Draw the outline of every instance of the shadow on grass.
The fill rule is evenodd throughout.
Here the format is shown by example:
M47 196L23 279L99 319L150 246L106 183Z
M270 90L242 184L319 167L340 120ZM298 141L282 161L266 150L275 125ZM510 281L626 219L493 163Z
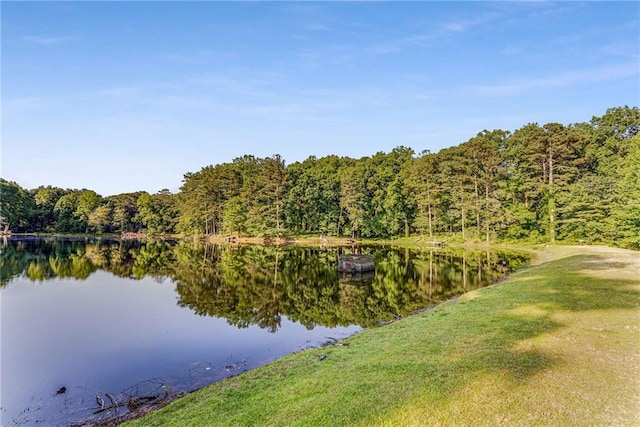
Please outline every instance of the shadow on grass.
M578 268L593 270L623 270L630 267L634 265L634 264L630 262L614 261L605 261L605 257L594 255L587 255L583 256L574 256L574 258L580 258L576 260Z
M634 264L630 262L618 261L610 261L607 257L599 255L577 255L560 260L554 261L532 268L529 273L533 276L543 276L529 283L521 288L526 297L536 304L552 305L553 308L570 311L598 310L607 309L631 309L640 306L640 288L634 289L640 285L640 274L636 280L621 277L616 271L633 270ZM611 272L604 277L600 272ZM589 274L598 271L597 275Z
M419 399L421 406L447 400L454 394L468 387L477 376L498 374L515 383L522 383L544 370L553 370L557 364L571 363L525 343L544 334L552 334L565 326L555 314L560 313L581 315L590 310L637 310L640 303L640 291L634 289L640 282L615 273L616 269L628 269L631 264L599 255L584 254L546 263L518 272L506 283L483 289L427 312L353 337L346 345L324 347L295 355L248 374L233 387L219 383L192 400L202 413L211 418L206 421L218 425L346 425L376 423L414 399ZM195 407L185 403L180 412L166 411L164 420L188 420ZM612 270L611 274L589 274L595 270ZM161 425L164 419L160 418L145 425ZM191 418L190 424L196 425L198 421Z
M620 279L614 271L607 278L591 276L588 271L626 269L632 267L632 262L612 261L605 256L590 255L573 256L533 267L517 274L506 284L483 289L473 298L463 298L454 304L441 307L415 321L432 330L425 333L424 337L417 336L398 339L398 354L422 367L408 374L412 377L409 381L406 374L390 380L398 386L405 380L405 396L399 396L399 403L386 408L384 402L380 401L380 410L368 419L374 419L429 388L432 399L446 399L458 390L467 386L468 380L478 374L502 373L516 383L523 382L542 371L552 369L556 364L572 362L520 344L541 335L552 333L566 325L553 319L553 315L560 312L581 313L591 310L620 310L637 309L640 305L640 291L632 289L640 284L640 280ZM394 363L394 357L387 357L387 363ZM384 370L384 362L378 366ZM408 338L412 342L403 344Z

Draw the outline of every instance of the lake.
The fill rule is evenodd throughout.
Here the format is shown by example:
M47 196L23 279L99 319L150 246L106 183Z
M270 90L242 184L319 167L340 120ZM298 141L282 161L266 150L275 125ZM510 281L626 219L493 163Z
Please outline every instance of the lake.
M524 254L501 251L477 251L434 249L413 250L379 246L328 248L241 246L220 246L179 242L84 239L10 239L2 241L0 259L1 358L0 425L57 425L112 416L115 409L99 411L115 402L195 389L251 369L300 349L334 343L365 328L377 327L467 291L493 283L528 260ZM337 272L338 256L355 253L372 254L376 271L347 275ZM127 408L119 406L119 416Z

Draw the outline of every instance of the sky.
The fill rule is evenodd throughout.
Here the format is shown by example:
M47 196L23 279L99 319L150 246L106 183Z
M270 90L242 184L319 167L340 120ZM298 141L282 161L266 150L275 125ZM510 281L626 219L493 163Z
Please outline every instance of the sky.
M435 152L464 142L485 129L515 130L529 123L579 123L604 114L609 107L640 104L640 2L156 2L1 2L1 176L30 190L41 185L92 189L104 196L141 190L153 193L165 188L178 192L184 174L250 154L261 158L279 153L288 164L314 156L338 155L359 158L402 146Z

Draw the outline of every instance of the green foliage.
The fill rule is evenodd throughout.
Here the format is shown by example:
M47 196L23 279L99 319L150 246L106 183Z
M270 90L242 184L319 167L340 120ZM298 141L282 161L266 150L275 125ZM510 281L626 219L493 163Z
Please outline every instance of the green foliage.
M111 231L114 220L114 209L112 203L106 203L97 207L89 213L87 221L89 227L99 233L103 233Z
M151 195L145 192L140 195L137 202L138 212L136 216L136 220L140 221L144 229L150 234L165 234L174 232L177 218L178 217L177 210L175 206L175 195L173 195L167 190L161 190L158 194Z
M612 208L612 214L617 238L622 246L640 250L640 135L637 135L628 140L625 148L626 154L621 163L619 169L619 179L615 188L615 203Z
M407 218L411 219L413 228L421 234L427 234L432 238L435 229L442 220L440 214L443 209L443 186L438 178L439 170L439 164L435 155L427 152L421 156L411 160L403 170L404 180L403 190L405 194L405 199L407 214Z
M353 237L358 237L362 235L366 217L367 209L367 197L364 164L361 161L355 164L342 169L340 178L341 182L340 207L346 216L345 221L346 225L343 231L350 232Z
M263 158L247 155L222 164L206 166L196 173L186 173L179 195L130 193L103 198L91 190L67 190L51 187L39 187L30 194L14 183L2 182L2 214L17 231L98 232L123 232L144 230L152 234L179 232L185 235L240 234L269 237L294 233L375 238L406 236L413 233L457 241L501 240L606 242L636 248L640 243L638 232L638 134L640 130L640 108L624 106L609 109L602 117L593 117L590 122L565 125L558 123L530 123L512 132L501 130L484 130L460 145L444 149L437 153L424 152L415 157L412 149L400 146L387 153L382 152L358 159L334 156L314 157L287 166L279 155Z
M224 232L230 234L238 234L246 232L246 207L245 200L240 196L234 196L225 202L222 217L222 223Z
M76 213L78 202L79 191L75 190L65 194L59 198L54 207L54 213L56 217L56 230L63 232L81 232L86 230L87 224L82 222L80 218L76 216Z
M57 230L56 217L54 210L57 201L67 192L60 188L49 186L46 187L42 186L32 191L36 205L35 210L36 226L39 231L51 232Z
M341 226L340 185L339 173L344 161L336 156L330 156L320 159L311 157L301 163L290 164L286 169L286 181L284 209L285 228L297 233L316 233L328 235L339 235Z
M95 191L89 190L85 190L79 193L77 198L77 202L75 214L80 220L84 222L88 222L89 217L93 211L101 205L102 199Z
M112 196L106 198L107 202L112 206L112 210L111 223L109 229L112 232L135 232L139 231L142 225L137 219L138 209L137 202L142 193L143 192L137 192L133 193L124 193Z
M558 203L564 207L558 218L559 226L558 234L560 239L578 242L598 243L611 241L615 238L614 225L611 220L612 198L615 193L616 182L610 177L590 174L585 174L583 177L568 186L567 190L558 195Z
M241 174L235 165L229 163L202 168L199 172L185 174L184 181L177 204L180 215L178 223L178 231L189 234L215 234L222 231L224 205L230 199L238 195L242 182Z
M17 184L0 178L0 225L2 229L6 228L13 231L26 231L30 230L33 216L35 211L35 201L32 195L26 190Z
M241 194L245 202L246 212L246 222L245 227L250 234L257 236L278 236L283 234L284 194L286 179L284 160L278 155L255 160L255 173L244 180Z

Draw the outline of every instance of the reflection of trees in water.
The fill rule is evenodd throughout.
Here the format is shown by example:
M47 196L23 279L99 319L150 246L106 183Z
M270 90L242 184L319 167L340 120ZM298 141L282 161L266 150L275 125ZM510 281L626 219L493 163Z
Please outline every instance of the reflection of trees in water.
M2 245L2 250L0 254L0 286L4 286L12 279L23 274L33 281L42 281L58 277L71 277L85 280L96 269L84 255L84 242L74 241L76 242L35 239L29 240L9 240Z
M456 294L484 286L496 280L526 260L525 256L500 252L480 252L427 249L418 251L380 247L361 248L363 252L374 254L375 260L375 273L353 276L340 276L337 270L338 249L324 250L294 247L281 248L256 246L239 247L196 244L182 242L175 245L160 241L142 243L133 241L64 242L52 240L9 242L0 253L1 285L5 284L13 277L23 274L36 282L56 277L84 279L98 269L108 271L117 276L138 279L145 277L171 277L176 283L180 306L189 308L199 315L226 318L229 323L241 327L256 325L274 332L278 329L283 315L309 328L319 325L329 326L350 325L373 326L398 316L403 316Z
M180 296L179 305L190 308L197 314L226 318L231 324L244 327L255 324L273 331L279 327L284 308L283 303L284 299L281 273L282 257L280 249L251 247L243 248L219 247L208 245L196 246L184 244L178 244L175 249L177 262L173 278L176 282Z
M84 280L97 270L104 270L121 277L140 278L149 275L156 277L169 276L173 262L174 264L172 246L165 242L149 242L145 244L133 241L97 240L93 241L48 239L30 239L26 240L9 240L3 245L0 254L0 286L6 285L10 280L23 274L32 281L43 281L57 277Z
M326 326L353 325L371 326L398 316L403 316L455 294L485 286L506 273L507 254L436 251L418 252L385 248L370 249L375 255L375 274L368 279L340 280L336 267L337 252L305 248L223 247L203 246L180 249L180 244L176 249L182 251L175 277L181 306L189 307L198 314L225 318L232 324L242 327L254 324L273 330L279 327L281 314L310 328L318 324ZM516 264L524 262L525 258L521 256Z

